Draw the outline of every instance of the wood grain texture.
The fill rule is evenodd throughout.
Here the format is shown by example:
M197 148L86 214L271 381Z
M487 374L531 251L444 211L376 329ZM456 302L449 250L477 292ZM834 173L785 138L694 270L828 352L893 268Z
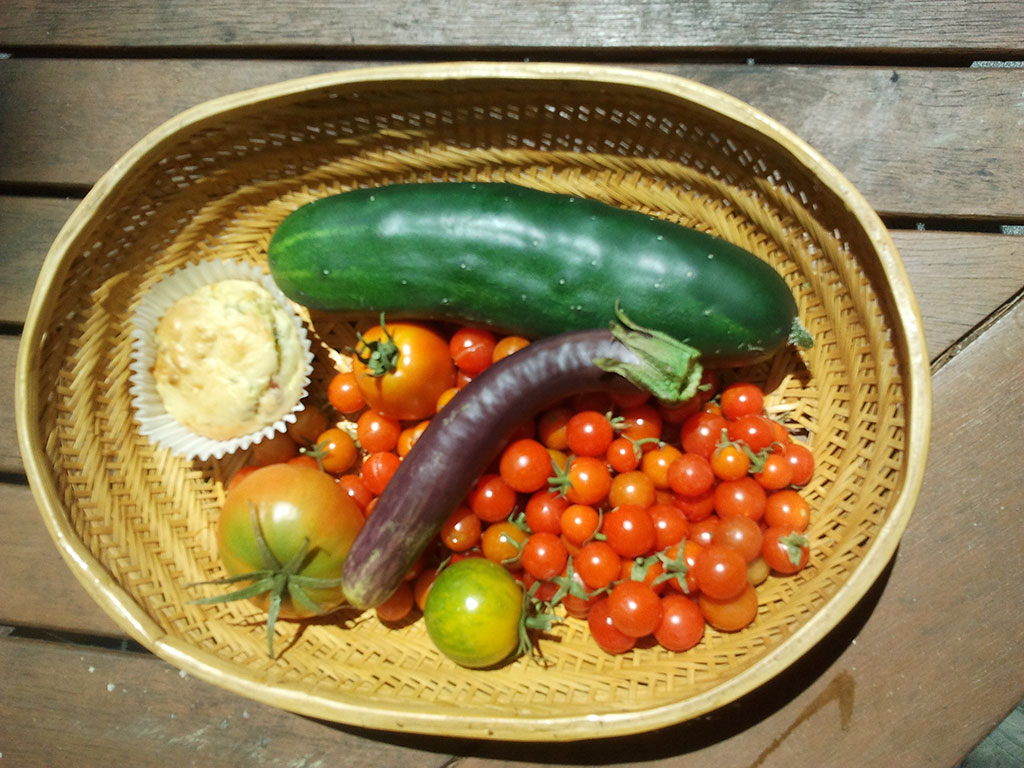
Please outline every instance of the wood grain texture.
M1011 235L897 230L892 235L903 260L913 290L919 302L930 359L935 361L950 347L967 334L993 312L1017 295L1024 284L1024 237Z
M21 473L23 465L17 439L15 417L14 398L17 352L19 337L3 335L0 338L0 473Z
M29 639L0 638L0 668L19 672L0 676L0 747L5 765L57 768L102 765L130 765L136 768L235 766L331 766L335 768L405 765L427 768L444 766L448 757L374 739L368 734L295 716L212 687L147 654L67 646Z
M0 482L0 528L4 533L0 538L0 585L30 585L27 589L6 589L0 605L0 625L15 626L97 636L123 637L124 633L85 591L63 559L47 531L29 487Z
M656 69L702 82L750 103L795 132L841 170L879 212L904 217L960 217L1016 221L1024 219L1024 202L1017 182L1024 177L1024 153L1020 152L1020 125L1024 123L1024 69L912 69L779 66L695 65L658 65ZM247 62L239 61L0 59L0 118L0 183L39 185L78 185L83 191L148 132L192 105L218 96L287 79L358 66L352 62Z
M741 51L864 50L931 51L945 54L966 52L1007 55L1024 47L1019 31L1024 27L1024 7L1012 0L990 0L970 4L923 0L836 0L826 3L760 0L560 0L553 2L510 0L496 14L492 4L481 0L399 0L388 3L360 0L342 3L308 2L300 6L266 3L242 5L226 0L187 2L106 0L70 5L59 0L8 0L0 33L0 46L122 47L200 46L218 48L320 47L337 50L390 46L397 49L426 47L551 48L647 48L692 51Z
M75 199L25 197L0 195L0 323L22 323L26 317L32 292L45 256L57 234L78 203Z
M1024 202L1016 185L1024 173L1018 126L1024 123L1024 70L893 70L889 69L707 65L666 65L653 68L710 85L748 102L799 135L851 179L872 206L883 213L904 216L960 216L1004 221L1024 219ZM35 184L76 184L85 189L149 131L193 105L216 96L297 77L356 67L358 63L333 61L147 60L0 59L0 77L7 85L0 90L0 140L7 148L0 156L0 182Z

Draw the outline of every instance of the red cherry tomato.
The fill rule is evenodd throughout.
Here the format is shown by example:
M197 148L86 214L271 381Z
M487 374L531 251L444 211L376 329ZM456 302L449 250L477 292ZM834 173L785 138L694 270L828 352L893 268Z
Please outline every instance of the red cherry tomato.
M728 386L722 390L720 401L723 416L729 420L734 420L747 415L762 415L764 406L764 396L762 390L757 385L747 382L740 382Z
M363 449L371 453L382 451L394 451L397 447L398 441L402 431L401 423L396 419L369 408L358 417L356 424L356 437Z
M718 544L712 543L705 547L696 560L694 568L698 587L702 593L716 600L730 600L738 596L749 583L747 576L747 562L737 550Z
M709 460L721 440L723 431L727 429L728 423L723 417L705 411L701 411L687 419L682 426L680 433L681 444L684 452L697 454Z
M762 486L749 476L735 480L722 482L714 489L714 508L722 518L735 515L744 515L758 521L762 518L766 502L767 495Z
M662 597L662 619L654 631L654 637L662 647L672 651L685 651L695 646L700 641L704 634L706 622L697 604L690 598L677 593L672 593Z
M486 369L492 362L496 340L494 334L486 329L467 326L457 329L449 341L449 352L456 366L470 375L475 375Z
M668 484L672 491L683 496L696 496L704 493L711 489L715 481L715 476L709 461L703 456L692 453L684 453L675 460L669 467L667 475Z
M755 454L769 447L775 441L775 432L772 426L772 422L765 416L757 414L748 414L728 423L727 432L729 439L733 441L743 441Z
M614 471L621 473L635 470L640 465L640 449L633 441L625 437L616 437L609 445L605 455L606 461Z
M451 514L442 526L440 533L441 539L452 552L465 552L477 545L481 536L481 520L468 507L460 506Z
M624 505L614 509L605 515L600 528L608 543L622 558L633 558L642 555L652 550L656 542L656 533L653 521L645 508L634 505Z
M402 461L397 454L390 452L377 452L369 455L363 462L361 474L367 489L377 496L381 494Z
M517 499L515 490L498 474L485 474L478 481L469 495L469 506L484 522L497 522L508 518L514 509Z
M617 552L605 541L592 541L584 545L574 560L575 569L588 589L592 591L602 589L608 586L621 575L621 559Z
M608 604L609 614L616 628L630 637L639 638L652 634L661 622L662 614L661 600L655 591L645 583L637 581L623 581L614 586L608 596Z
M662 433L663 419L658 409L649 403L637 406L623 409L621 413L623 429L620 434L635 441L647 441L642 443L642 450L649 450L654 448Z
M791 442L785 445L783 453L792 470L791 484L798 486L806 485L812 479L815 466L813 454L807 446L801 443Z
M765 456L761 469L753 474L754 479L764 488L770 491L783 489L790 485L793 474L793 470L784 453L776 452Z
M740 515L725 518L716 526L711 536L712 543L729 547L736 550L748 564L761 555L763 535L760 525L751 518Z
M558 534L562 533L562 516L565 509L569 507L569 501L556 492L548 489L541 489L532 494L526 503L524 512L526 525L532 532L539 532L543 531Z
M566 437L568 450L578 456L588 456L597 457L604 456L609 446L615 437L615 433L611 424L603 413L591 410L585 410L574 414L566 424Z
M764 521L769 527L778 527L800 532L806 530L810 521L810 506L807 500L796 491L791 489L784 489L768 495L765 508Z
M646 510L654 525L656 538L654 549L660 551L683 540L688 535L689 524L683 512L677 507L668 503L657 503Z
M594 602L589 611L587 618L589 631L594 640L601 649L610 654L620 654L631 650L636 644L637 638L627 635L617 628L610 615L608 597L603 597Z
M513 442L504 449L500 458L499 469L500 475L513 490L523 493L532 493L546 487L553 472L552 459L545 446L533 438L523 438Z
M523 547L521 555L521 562L525 570L538 580L547 580L559 575L565 570L568 557L567 551L560 537L552 533L540 532L529 536Z
M366 406L366 402L357 384L355 375L350 371L337 373L329 383L327 393L330 404L341 413L348 414L358 412Z
M762 555L772 570L778 573L788 575L798 572L805 567L809 559L809 541L803 533L776 527L770 527L764 532L762 548Z
M580 547L593 538L601 522L601 516L593 506L578 504L567 505L562 514L560 526L563 537L571 544Z

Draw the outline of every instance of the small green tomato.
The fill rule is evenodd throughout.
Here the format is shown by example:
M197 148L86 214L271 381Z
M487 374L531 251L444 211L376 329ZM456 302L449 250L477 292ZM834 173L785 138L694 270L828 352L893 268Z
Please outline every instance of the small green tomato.
M467 558L450 565L441 572L431 586L424 609L424 619L429 636L440 652L461 666L472 668L490 667L510 657L521 648L524 598L522 587L505 568L485 558Z

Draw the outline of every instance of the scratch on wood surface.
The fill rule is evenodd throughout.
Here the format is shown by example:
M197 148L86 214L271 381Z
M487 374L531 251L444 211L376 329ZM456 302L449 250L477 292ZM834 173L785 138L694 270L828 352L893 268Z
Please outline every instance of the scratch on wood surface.
M787 729L778 737L750 764L749 768L757 768L801 725L835 699L838 705L840 729L844 732L848 730L852 718L855 695L855 682L851 674L844 670L837 674L828 684L804 709Z

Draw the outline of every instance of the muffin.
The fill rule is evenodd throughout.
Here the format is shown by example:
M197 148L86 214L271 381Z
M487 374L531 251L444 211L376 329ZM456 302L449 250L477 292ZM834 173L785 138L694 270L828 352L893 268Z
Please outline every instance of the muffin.
M302 394L305 372L299 339L288 312L261 286L256 282L234 279L209 284L178 300L161 319L156 330L156 354L152 372L156 388L168 413L190 430L215 440L228 440L256 431L286 415Z
M312 356L302 323L270 279L254 268L232 262L215 262L188 267L161 281L145 298L134 319L133 395L142 433L182 455L218 458L285 429L301 405L310 376Z

